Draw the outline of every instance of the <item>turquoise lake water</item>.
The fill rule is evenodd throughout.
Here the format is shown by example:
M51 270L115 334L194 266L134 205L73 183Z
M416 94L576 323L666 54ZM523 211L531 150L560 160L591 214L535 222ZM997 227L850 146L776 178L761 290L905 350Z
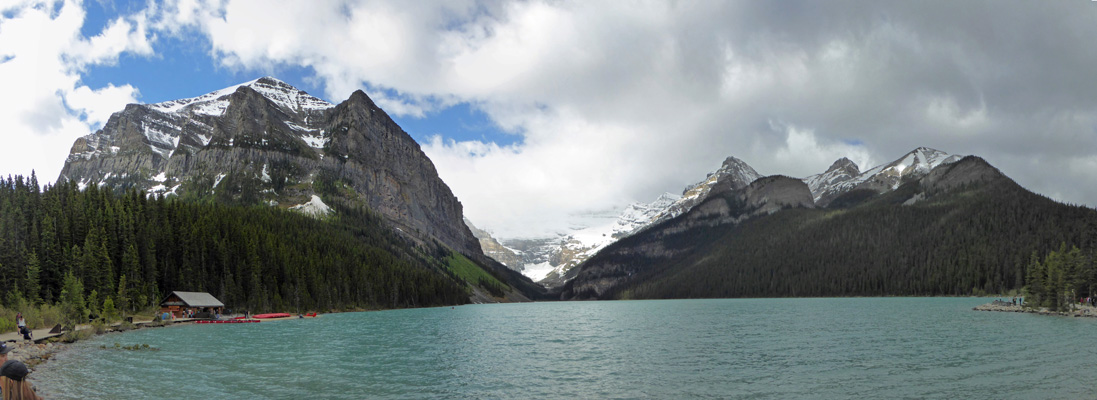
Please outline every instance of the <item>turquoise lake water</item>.
M845 298L841 299L755 299L582 302L486 305L323 315L319 318L254 324L190 325L104 335L79 344L43 365L30 376L41 392L52 398L333 398L457 399L692 398L773 399L912 398L989 399L1095 398L1097 391L1096 319L971 311L986 298ZM149 344L161 351L102 350L115 344Z

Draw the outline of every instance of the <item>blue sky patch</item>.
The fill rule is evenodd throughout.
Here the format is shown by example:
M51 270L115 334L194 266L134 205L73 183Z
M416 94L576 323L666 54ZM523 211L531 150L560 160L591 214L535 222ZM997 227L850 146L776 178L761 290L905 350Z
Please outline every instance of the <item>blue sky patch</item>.
M120 86L128 84L140 90L139 103L154 103L198 96L220 89L270 75L286 82L313 95L337 104L345 99L328 99L310 67L279 65L272 71L241 70L223 67L209 52L210 45L205 37L182 39L162 34L153 45L156 55L148 57L124 53L114 65L91 66L82 75L82 83L95 90L111 84ZM393 116L394 120L419 143L427 143L431 137L439 135L448 140L493 142L503 147L522 142L523 136L505 133L486 113L468 103L460 103L447 108L430 112L423 117L407 116ZM94 26L84 34L93 36L103 29L109 20L100 6L96 5L90 8L99 11L95 15L90 11L85 27ZM390 98L403 97L397 92L388 89L383 93ZM382 89L374 87L362 87L370 94Z
M500 128L487 114L468 103L461 103L437 112L429 113L424 118L418 118L407 116L393 118L401 127L419 143L426 143L432 136L439 135L445 138L459 141L472 141L493 142L501 146L505 146L522 143L522 135L504 133Z

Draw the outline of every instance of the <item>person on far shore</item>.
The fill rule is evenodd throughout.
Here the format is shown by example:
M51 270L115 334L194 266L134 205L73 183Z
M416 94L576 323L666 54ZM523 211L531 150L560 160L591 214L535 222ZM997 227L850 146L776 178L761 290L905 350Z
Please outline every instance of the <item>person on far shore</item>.
M24 379L31 372L23 362L15 360L7 360L0 367L0 388L3 400L40 400L43 398L37 395L34 387Z

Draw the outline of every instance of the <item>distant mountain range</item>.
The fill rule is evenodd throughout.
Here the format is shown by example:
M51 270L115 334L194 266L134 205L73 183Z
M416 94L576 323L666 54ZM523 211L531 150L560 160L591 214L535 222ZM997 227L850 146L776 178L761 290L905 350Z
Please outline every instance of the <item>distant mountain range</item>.
M477 236L488 255L548 287L558 287L566 281L567 272L607 246L620 239L683 214L704 201L713 190L742 189L763 176L747 163L735 157L727 157L719 168L709 174L702 180L686 188L681 195L666 193L650 204L635 203L620 211L601 216L604 222L543 238L493 238L488 232L480 230ZM892 162L883 164L862 172L856 164L847 158L840 159L824 172L801 179L811 193L813 207L825 207L842 194L861 189L870 190L881 193L896 189L901 182L928 174L932 169L961 160L964 156L952 155L923 146Z
M575 268L569 270L557 292L561 299L740 297L882 295L957 295L1005 292L1023 286L1025 266L1033 253L1042 255L1064 243L1087 249L1097 249L1097 210L1061 204L1025 190L981 158L956 156L924 147L913 150L897 160L862 172L848 159L839 159L826 172L801 179L778 176L760 177L745 185L741 175L706 180L710 188L684 212L670 218L656 219L636 233L607 246Z

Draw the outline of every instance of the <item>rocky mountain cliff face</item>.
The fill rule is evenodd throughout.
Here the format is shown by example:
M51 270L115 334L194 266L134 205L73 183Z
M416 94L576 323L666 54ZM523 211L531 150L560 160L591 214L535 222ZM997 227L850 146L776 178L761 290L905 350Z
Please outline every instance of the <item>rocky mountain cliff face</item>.
M152 194L171 195L196 199L209 198L237 204L266 204L289 208L298 207L317 215L332 212L326 201L350 206L367 206L411 239L423 242L436 240L465 255L481 255L480 243L462 221L462 207L416 142L362 91L356 91L347 100L335 106L273 78L267 77L193 98L154 104L132 104L112 116L101 130L75 141L58 182L75 181L81 186L96 185L122 190L139 188Z
M501 263L512 270L519 271L522 266L522 258L512 249L508 248L500 243L487 232L476 227L472 222L465 218L464 221L474 235L479 241L481 249L485 255Z

